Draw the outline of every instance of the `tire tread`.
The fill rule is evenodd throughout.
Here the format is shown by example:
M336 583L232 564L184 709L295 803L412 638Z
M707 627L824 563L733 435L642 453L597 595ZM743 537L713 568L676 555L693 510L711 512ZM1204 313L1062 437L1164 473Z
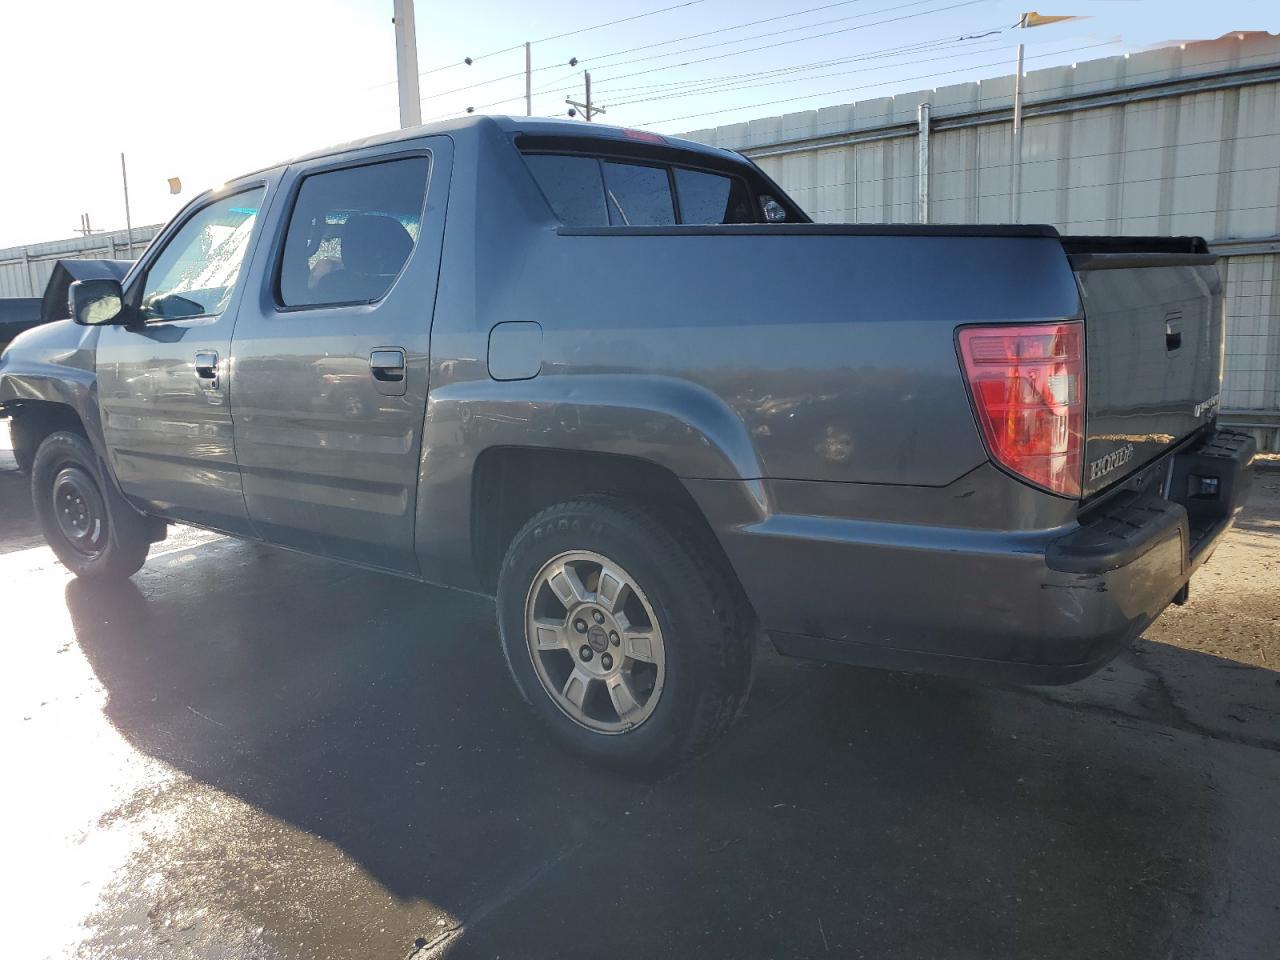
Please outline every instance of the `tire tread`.
M79 578L101 580L125 580L143 566L151 545L146 519L130 506L104 472L87 438L77 432L63 430L54 432L44 439L35 453L31 470L33 504L46 540L64 566ZM110 535L107 547L98 557L84 557L66 543L50 511L53 507L48 488L52 478L52 471L64 463L76 463L88 470L96 481L107 508Z

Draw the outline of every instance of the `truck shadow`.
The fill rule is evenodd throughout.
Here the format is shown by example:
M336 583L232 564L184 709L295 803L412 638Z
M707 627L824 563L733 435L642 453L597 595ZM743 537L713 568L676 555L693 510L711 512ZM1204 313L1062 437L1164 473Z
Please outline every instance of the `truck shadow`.
M711 937L718 955L759 956L861 951L871 956L1154 956L1172 935L1189 936L1214 899L1210 826L1218 800L1175 734L1135 729L1019 691L913 676L793 664L765 654L744 720L713 754L652 785L587 768L551 746L511 689L486 601L309 559L219 542L177 563L151 565L133 582L110 589L72 581L65 597L79 645L108 693L107 718L136 749L338 846L399 900L428 899L469 924L453 956L480 952L543 956L687 954ZM597 920L584 932L565 905L592 902ZM1210 669L1215 658L1186 652L1184 670Z

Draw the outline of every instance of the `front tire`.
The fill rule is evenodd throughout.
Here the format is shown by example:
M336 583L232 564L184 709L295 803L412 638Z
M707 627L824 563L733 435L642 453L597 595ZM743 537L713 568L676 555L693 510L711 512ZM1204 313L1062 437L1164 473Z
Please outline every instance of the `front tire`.
M521 694L561 742L588 759L638 771L665 768L707 748L737 717L750 687L753 635L751 615L732 586L722 558L704 540L686 535L692 524L613 497L590 497L553 505L532 518L511 542L498 579L498 616L504 655Z
M61 430L46 437L36 452L31 469L33 504L47 542L62 563L79 578L100 580L127 579L144 564L150 545L145 518L130 507L114 486L103 475L92 447L82 435Z

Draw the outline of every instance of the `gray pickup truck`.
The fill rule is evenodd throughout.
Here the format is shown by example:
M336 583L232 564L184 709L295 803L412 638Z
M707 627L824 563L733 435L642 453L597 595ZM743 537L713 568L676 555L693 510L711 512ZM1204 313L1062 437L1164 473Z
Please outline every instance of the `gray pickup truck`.
M129 577L173 520L495 597L502 646L518 689L559 738L586 755L636 769L667 763L700 749L735 718L749 688L755 638L765 634L784 655L1038 683L1065 683L1095 671L1187 591L1189 579L1231 523L1252 475L1253 440L1216 428L1223 336L1222 290L1214 259L1200 239L1070 238L1044 226L815 225L758 167L734 153L641 132L562 121L473 118L385 135L253 173L197 198L163 231L125 278L74 283L68 320L22 334L0 360L0 398L49 543L69 569L83 577Z

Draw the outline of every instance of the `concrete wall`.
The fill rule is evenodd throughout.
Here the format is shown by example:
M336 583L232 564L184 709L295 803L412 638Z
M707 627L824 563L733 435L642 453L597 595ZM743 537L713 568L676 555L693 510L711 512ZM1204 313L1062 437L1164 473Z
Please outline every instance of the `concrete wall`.
M744 152L771 174L815 219L824 222L1051 223L1067 234L1201 234L1222 256L1228 296L1228 335L1223 404L1240 421L1275 426L1258 434L1273 448L1280 442L1280 37L1256 33L1030 72L1024 78L1024 123L1020 162L1014 163L1012 137L1013 75L696 131L686 137ZM930 103L926 203L921 200L919 104ZM1012 194L1021 178L1017 212Z

